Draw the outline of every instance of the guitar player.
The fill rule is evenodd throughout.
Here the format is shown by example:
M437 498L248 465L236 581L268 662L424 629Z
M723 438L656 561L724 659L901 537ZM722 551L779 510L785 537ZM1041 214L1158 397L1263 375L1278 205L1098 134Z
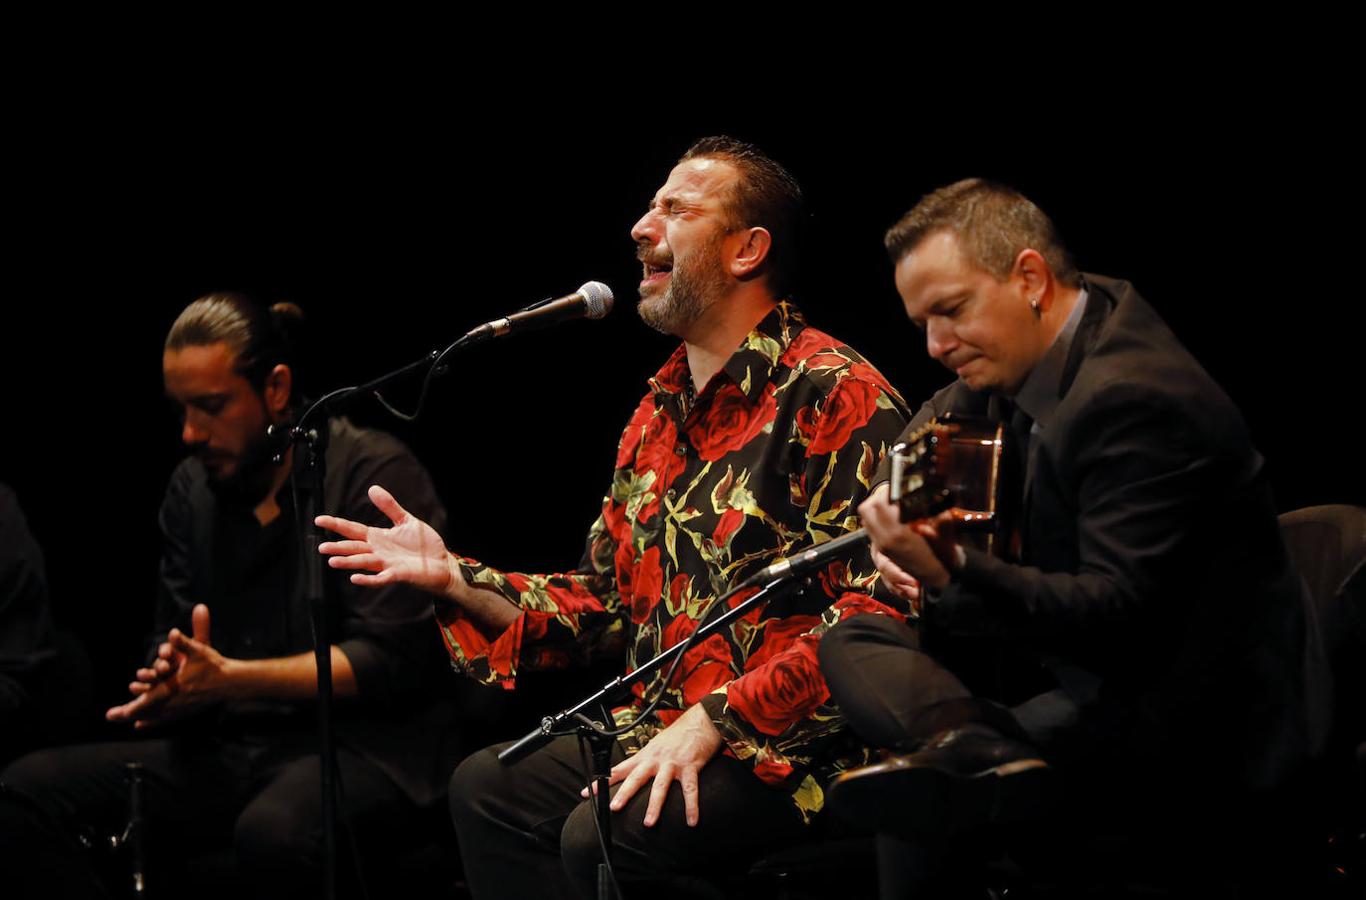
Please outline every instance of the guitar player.
M924 591L919 629L883 617L857 616L831 630L819 648L830 689L856 733L892 753L885 762L839 778L832 791L832 807L923 849L975 825L1041 816L1058 801L1062 779L1101 786L1090 796L1119 798L1110 807L1128 817L1141 801L1176 803L1183 823L1200 821L1248 788L1269 788L1310 753L1319 730L1306 724L1306 702L1322 683L1322 652L1306 623L1299 582L1287 562L1262 461L1234 404L1129 283L1078 272L1045 213L1011 188L972 178L924 196L885 236L897 287L911 321L924 332L928 352L958 376L919 410L908 432L945 413L987 416L1015 436L1020 464L1020 559L1000 559L957 540L951 513L904 523L889 496L887 460L860 511L882 578L908 597Z

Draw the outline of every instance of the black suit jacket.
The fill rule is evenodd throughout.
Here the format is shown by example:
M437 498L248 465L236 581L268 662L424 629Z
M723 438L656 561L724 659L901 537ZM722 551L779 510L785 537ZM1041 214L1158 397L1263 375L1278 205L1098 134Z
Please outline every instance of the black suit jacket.
M1229 754L1241 759L1246 782L1267 785L1322 741L1323 724L1309 719L1307 695L1327 689L1321 646L1282 543L1262 462L1233 403L1127 282L1087 275L1089 301L1069 351L1055 413L1031 442L1021 517L1023 564L1008 563L973 549L951 585L926 607L926 629L958 637L990 635L1014 651L1017 665L1043 667L1086 718L1100 717L1124 741L1140 740L1160 754L1177 738L1227 765ZM919 411L910 428L946 411L1001 417L1000 401L957 382L940 391Z

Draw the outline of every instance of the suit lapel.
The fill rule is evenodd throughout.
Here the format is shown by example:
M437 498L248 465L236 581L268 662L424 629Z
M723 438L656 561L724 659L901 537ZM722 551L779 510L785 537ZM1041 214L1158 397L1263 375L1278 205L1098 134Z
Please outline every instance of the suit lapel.
M1059 403L1065 397L1075 379L1082 364L1091 351L1098 339L1103 326L1116 302L1112 295L1091 280L1085 280L1088 297L1087 304L1072 340L1059 386ZM1029 516L1039 440L1029 440L1023 464L1023 479L1020 512L1020 522L1026 522Z

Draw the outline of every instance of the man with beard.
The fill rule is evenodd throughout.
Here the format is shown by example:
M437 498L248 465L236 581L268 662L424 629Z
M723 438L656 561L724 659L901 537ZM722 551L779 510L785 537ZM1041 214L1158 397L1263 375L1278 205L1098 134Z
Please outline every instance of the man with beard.
M878 373L850 348L811 327L785 298L790 289L801 192L788 173L753 147L725 137L700 140L683 156L632 231L644 269L639 313L647 323L684 341L654 378L622 437L610 488L577 571L552 576L506 573L449 553L435 533L376 486L370 496L394 523L388 530L321 516L319 523L346 538L320 547L360 585L412 583L441 596L437 616L455 663L479 680L511 686L519 673L607 656L633 668L693 632L712 600L771 562L850 530L880 455L904 422L904 404ZM690 649L652 716L636 718L661 685L639 686L614 717L629 729L614 747L613 862L622 881L723 872L746 864L766 848L795 840L822 805L825 779L867 756L845 730L816 666L815 647L831 624L857 611L895 613L870 595L875 576L867 554L823 569L815 587L774 601ZM511 767L499 765L496 746L468 758L453 776L451 802L469 884L480 899L564 893L566 871L575 890L590 893L600 855L576 739L564 736Z
M297 414L295 349L299 310L283 303L268 311L240 294L214 294L191 303L173 324L162 357L166 392L182 416L182 439L193 452L172 474L159 516L163 537L160 591L146 665L130 685L131 701L108 710L107 719L157 731L147 740L68 747L30 755L4 771L3 782L44 811L57 833L89 828L116 834L127 815L126 763L143 765L146 814L164 872L176 837L192 848L232 840L238 862L255 882L254 894L315 888L320 882L319 758L316 747L316 673L309 618L299 576L300 551L289 481L293 450L277 465L266 431ZM338 758L346 821L373 863L390 857L419 809L436 804L444 793L444 775L456 759L450 706L425 692L446 665L433 631L430 604L419 592L398 586L375 593L329 578L332 680L337 703ZM325 508L367 515L366 485L383 479L441 527L445 516L425 470L397 440L334 418L326 453ZM0 842L21 847L17 835Z

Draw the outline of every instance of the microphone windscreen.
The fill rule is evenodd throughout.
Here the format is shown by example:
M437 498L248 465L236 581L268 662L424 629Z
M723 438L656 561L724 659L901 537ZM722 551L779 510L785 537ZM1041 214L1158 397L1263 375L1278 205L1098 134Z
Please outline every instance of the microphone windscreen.
M582 285L577 292L583 296L585 303L584 310L584 316L589 319L600 319L609 313L612 308L614 301L613 293L609 287L603 283L595 281L591 281Z

